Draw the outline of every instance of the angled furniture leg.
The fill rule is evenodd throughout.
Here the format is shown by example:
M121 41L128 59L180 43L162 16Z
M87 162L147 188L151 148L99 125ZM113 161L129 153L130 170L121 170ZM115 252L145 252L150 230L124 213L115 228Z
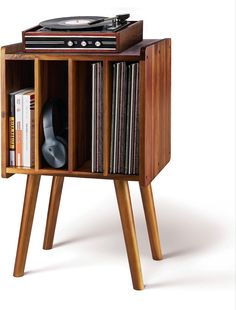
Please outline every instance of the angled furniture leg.
M56 225L58 213L60 202L62 191L64 181L64 177L62 176L54 176L52 180L52 183L50 197L48 212L44 238L43 249L48 250L52 248Z
M126 247L128 258L131 274L134 289L141 290L144 288L142 275L141 268L139 253L137 241L134 221L129 190L128 181L118 180L114 180L114 182L120 215L122 226Z
M14 271L13 275L16 277L20 277L23 276L24 272L27 255L30 238L32 227L36 204L38 191L40 182L40 175L28 175L27 178L23 208L21 223L18 244L17 251L16 255Z
M158 229L157 219L155 209L152 190L151 184L147 185L149 186L141 186L140 184L140 188L143 205L145 216L147 227L149 238L151 248L152 256L154 260L160 260L163 258L162 255L160 241Z

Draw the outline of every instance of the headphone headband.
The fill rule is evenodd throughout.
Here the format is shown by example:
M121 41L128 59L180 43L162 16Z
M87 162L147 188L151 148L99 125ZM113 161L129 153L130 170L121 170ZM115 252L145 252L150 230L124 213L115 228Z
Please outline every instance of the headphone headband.
M51 100L45 103L43 110L43 127L44 131L45 139L51 139L55 138L55 136L53 126L53 105L54 105L56 101L55 100Z

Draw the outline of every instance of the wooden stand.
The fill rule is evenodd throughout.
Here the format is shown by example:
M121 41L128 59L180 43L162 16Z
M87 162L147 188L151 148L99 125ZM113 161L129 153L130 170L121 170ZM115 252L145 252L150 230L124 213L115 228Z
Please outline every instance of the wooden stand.
M2 137L2 177L8 178L16 173L27 174L27 180L19 238L14 271L14 276L19 277L23 275L24 271L41 174L53 176L43 248L47 250L52 248L61 195L65 176L69 177L81 177L114 180L115 189L134 289L140 290L144 288L133 214L129 192L128 181L139 181L153 260L158 260L162 259L158 228L152 192L151 183L154 178L170 160L170 101L171 43L169 38L162 40L145 40L121 53L117 54L76 54L56 53L48 54L26 53L22 52L22 44L16 44L4 47L1 51ZM111 126L112 78L112 64L118 61L139 62L140 68L140 144L139 156L140 160L139 175L109 174ZM31 86L35 88L35 167L30 169L9 166L8 137L8 123L9 109L8 92ZM41 115L43 106L47 99L55 96L63 98L68 104L68 166L63 169L54 169L47 166L43 160L41 152L41 146L43 142L42 121ZM103 62L104 79L103 142L103 173L91 173L91 115L90 92L91 77L89 71L91 63L96 61Z

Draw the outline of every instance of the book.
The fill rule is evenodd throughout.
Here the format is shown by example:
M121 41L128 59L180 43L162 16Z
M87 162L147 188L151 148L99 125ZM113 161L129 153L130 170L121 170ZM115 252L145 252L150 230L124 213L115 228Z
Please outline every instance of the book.
M9 166L14 166L16 165L15 156L15 96L19 91L20 90L13 92L9 93Z
M27 89L23 89L18 92L15 95L15 162L16 166L20 167L23 166L23 118L23 99L22 95L32 89L29 88Z
M22 152L23 160L22 160L24 168L25 167L30 167L34 166L35 151L34 144L35 139L34 116L34 98L35 100L34 90L32 90L22 95L23 97L23 126L22 131L23 135Z

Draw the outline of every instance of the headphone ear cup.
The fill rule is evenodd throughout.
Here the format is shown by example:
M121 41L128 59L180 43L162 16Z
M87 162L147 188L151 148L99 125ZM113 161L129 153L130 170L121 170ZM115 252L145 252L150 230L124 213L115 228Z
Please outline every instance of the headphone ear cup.
M45 140L44 144L42 146L42 151L44 158L51 167L56 168L61 168L66 164L67 160L67 146L61 141L60 140L62 139L54 139L49 141Z

